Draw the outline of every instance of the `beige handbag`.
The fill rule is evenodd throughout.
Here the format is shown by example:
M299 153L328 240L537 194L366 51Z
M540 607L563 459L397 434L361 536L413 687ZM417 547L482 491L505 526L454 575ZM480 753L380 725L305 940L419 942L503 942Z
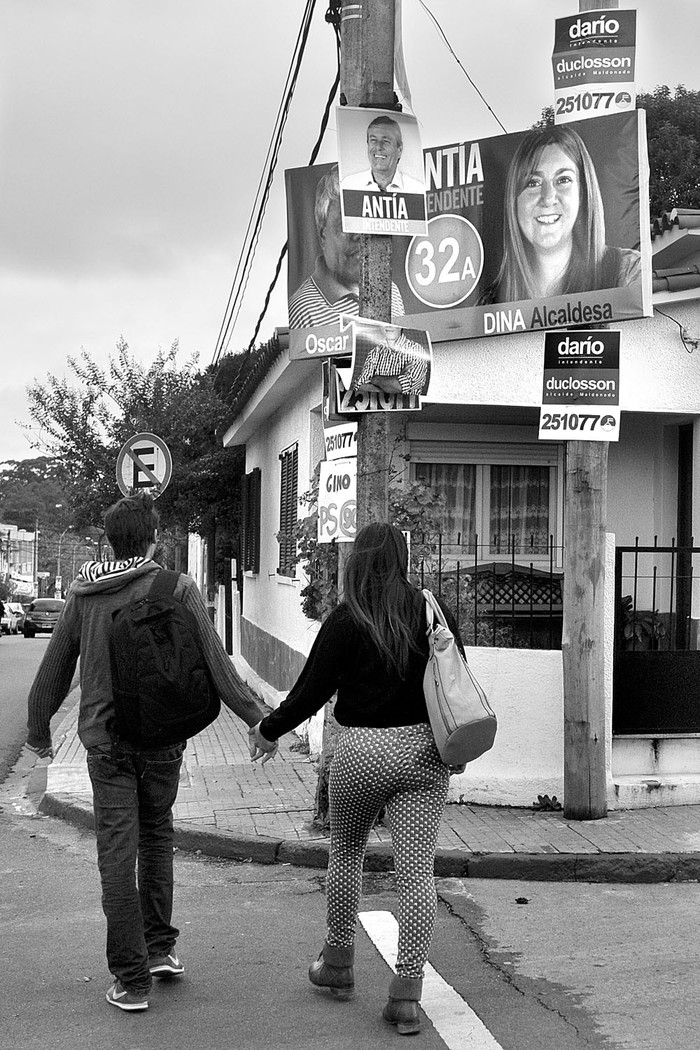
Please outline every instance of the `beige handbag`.
M429 657L424 676L424 690L428 712L437 747L443 762L448 765L461 765L477 758L493 746L497 728L497 719L483 691L458 647L453 634L449 629L439 604L430 590L423 589L426 602L427 632L429 647Z

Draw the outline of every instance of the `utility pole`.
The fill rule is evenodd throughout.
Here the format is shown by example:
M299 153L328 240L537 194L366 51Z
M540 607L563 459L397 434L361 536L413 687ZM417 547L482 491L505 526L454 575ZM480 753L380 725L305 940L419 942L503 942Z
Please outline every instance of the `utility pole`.
M567 441L566 457L564 530L565 534L562 654L564 702L564 816L570 819L593 819L607 816L604 651L605 540L607 516L608 442ZM618 0L579 0L579 12L618 7Z
M347 105L394 109L394 68L395 0L342 0L341 21L341 92ZM358 529L372 521L387 521L389 510L388 492L390 451L389 434L389 416L387 412L371 412L358 415L358 434L357 521ZM359 298L359 315L379 321L391 321L391 293L392 237L384 235L362 235Z
M346 105L374 107L386 109L394 107L394 54L395 0L341 0L341 99ZM357 485L357 529L373 521L387 521L389 512L389 420L386 411L358 414ZM363 317L381 321L391 321L391 285L392 237L383 235L362 235L360 241L359 314ZM314 810L314 822L324 828L328 827L328 780L339 727L328 704L324 716L322 753ZM349 545L341 542L338 546L338 587L342 588L344 566Z

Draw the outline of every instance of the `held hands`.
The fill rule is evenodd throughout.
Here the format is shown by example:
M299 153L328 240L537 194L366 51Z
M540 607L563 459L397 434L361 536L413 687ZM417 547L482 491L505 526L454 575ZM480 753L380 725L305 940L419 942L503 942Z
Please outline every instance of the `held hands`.
M269 741L264 737L260 731L260 722L258 724L250 728L248 732L250 756L253 762L262 759L262 765L274 758L278 750L278 742Z
M26 749L41 758L48 758L53 759L54 755L52 746L37 746L26 743Z

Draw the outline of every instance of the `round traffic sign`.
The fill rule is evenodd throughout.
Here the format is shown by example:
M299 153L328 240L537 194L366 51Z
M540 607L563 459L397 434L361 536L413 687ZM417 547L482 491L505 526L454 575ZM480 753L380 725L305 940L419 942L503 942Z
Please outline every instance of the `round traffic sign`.
M117 484L125 497L143 491L156 498L165 490L172 476L172 456L165 442L155 434L146 432L135 435L126 442L120 451L117 461L116 472Z

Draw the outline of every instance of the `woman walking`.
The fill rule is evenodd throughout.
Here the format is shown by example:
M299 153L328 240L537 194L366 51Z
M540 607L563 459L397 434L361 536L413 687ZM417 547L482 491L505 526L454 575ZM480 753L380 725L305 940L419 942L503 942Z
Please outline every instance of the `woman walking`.
M320 957L309 969L310 982L344 999L354 995L354 937L361 891L363 861L369 834L381 809L385 806L391 825L399 901L397 963L383 1017L403 1034L417 1033L423 973L433 933L437 903L433 872L437 836L446 798L450 769L441 762L430 728L423 691L423 677L428 657L425 604L422 594L407 578L408 552L401 530L388 524L372 523L359 531L345 568L343 600L324 621L298 680L280 707L250 730L251 757L265 759L279 737L313 715L337 692L335 716L341 728L329 779L331 835L327 881L327 936ZM444 609L449 626L458 638L456 626L448 610Z

